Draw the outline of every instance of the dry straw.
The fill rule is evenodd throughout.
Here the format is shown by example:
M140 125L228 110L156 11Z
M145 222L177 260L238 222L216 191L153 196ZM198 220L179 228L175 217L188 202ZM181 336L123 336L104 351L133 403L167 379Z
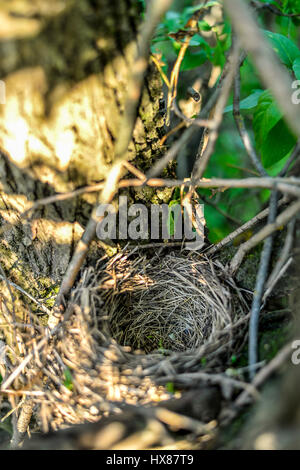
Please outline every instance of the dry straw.
M243 345L248 318L246 304L239 290L228 276L220 263L195 254L184 255L178 250L163 256L154 254L150 255L135 249L130 252L122 252L111 258L106 257L98 261L95 267L83 269L81 278L71 295L68 308L72 307L73 314L64 319L58 334L45 347L39 355L35 354L22 373L14 383L15 390L26 389L32 400L39 405L37 414L39 425L45 431L50 427L56 429L68 423L77 423L86 420L94 421L107 412L118 409L118 403L144 404L169 398L169 394L165 387L167 381L187 387L195 384L199 375L206 380L210 373L224 372L230 363L230 359ZM28 341L27 354L36 343Z
M194 350L213 338L215 333L231 325L234 320L236 313L232 307L232 302L230 290L225 284L220 282L215 270L213 263L204 258L191 258L184 256L178 256L173 253L161 259L157 257L148 260L144 257L140 258L136 262L125 255L121 258L112 261L107 267L106 271L108 278L101 283L103 289L112 283L111 287L106 294L100 288L99 293L100 297L105 299L102 311L108 318L108 329L119 344L127 345L135 349L141 349L148 353L157 350L162 352L171 351L185 351Z

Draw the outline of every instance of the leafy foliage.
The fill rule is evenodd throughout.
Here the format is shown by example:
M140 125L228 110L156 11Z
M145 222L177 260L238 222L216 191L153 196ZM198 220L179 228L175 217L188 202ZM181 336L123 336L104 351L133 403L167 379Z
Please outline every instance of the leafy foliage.
M274 99L268 90L264 89L251 63L251 59L247 57L241 68L241 93L240 110L245 119L247 129L263 165L269 174L274 176L283 168L296 142L296 138L288 127ZM216 193L213 197L210 190L198 190L199 195L214 204L205 204L205 214L211 241L215 242L227 235L234 227L232 218L244 223L258 212L269 198L269 190L257 190L249 195L249 190L239 189L231 189L227 191ZM198 32L192 37L180 68L180 72L194 71L205 64L218 68L220 77L231 42L231 27L226 17L215 26L204 16L198 23ZM234 177L239 178L251 175L256 170L252 168L235 126L232 115L233 105L229 102L225 109L225 114L221 130L214 153L206 170L205 177ZM264 34L281 63L287 68L293 80L300 80L299 18L276 15L269 12L268 29L264 24L265 17L262 13L259 19ZM192 6L192 1L185 0L185 8L178 11L175 8L167 13L158 29L152 45L152 53L160 53L164 65L163 70L169 76L182 44L179 39L174 39L174 33L180 30L184 30L191 15L203 5ZM261 1L273 5L280 13L291 14L300 13L300 0L284 0L280 2ZM174 229L174 219L171 211L168 223L170 234ZM219 5L221 2L213 1L206 4L207 11ZM170 204L180 204L180 198L175 194ZM209 41L207 33L211 34L214 39Z
M269 31L264 32L269 39L274 50L283 64L290 68L292 67L295 59L300 56L300 52L297 46L288 38L280 34L271 32Z
M260 96L256 107L254 111L253 120L253 128L255 135L256 144L261 154L262 162L266 168L280 160L290 151L296 142L296 138L292 134L287 127L277 106L269 92L265 91Z

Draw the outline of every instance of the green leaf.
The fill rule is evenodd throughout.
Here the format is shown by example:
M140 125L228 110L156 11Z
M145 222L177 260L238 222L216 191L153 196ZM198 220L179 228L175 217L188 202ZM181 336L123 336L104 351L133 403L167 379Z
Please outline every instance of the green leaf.
M209 31L213 28L204 20L200 20L202 21L198 21L198 26L199 30L205 31Z
M232 355L231 357L231 361L233 364L237 362L237 356L236 355Z
M285 13L299 13L300 9L300 0L284 0L282 3L282 8L279 2L272 2L270 3L275 3L276 7Z
M297 139L290 131L282 118L271 130L268 134L260 149L262 160L263 165L268 168L283 159L291 150L295 146Z
M189 46L200 46L205 47L205 49L209 48L210 50L210 47L206 41L203 37L197 34L193 36L190 41Z
M293 67L292 67L297 80L300 80L300 56L296 58L293 63Z
M66 388L71 391L73 390L73 380L72 375L69 369L67 367L64 371L64 376L65 378L64 383L63 383Z
M259 98L256 109L255 108L253 119L253 127L255 135L256 144L260 149L265 140L267 135L274 126L278 123L282 116L269 91L265 90Z
M165 386L166 390L170 393L174 394L175 392L175 387L173 382L167 382Z
M196 68L206 62L207 58L207 53L203 50L198 51L193 53L188 50L187 50L184 58L182 62L180 70L183 71L191 70Z
M254 90L252 94L247 97L240 102L240 110L249 111L254 110L254 108L256 108L259 99L263 92L263 90L262 90L256 89L258 90ZM224 113L231 112L233 111L233 105L230 105L225 108Z
M253 122L253 128L257 147L261 155L263 165L267 168L284 158L291 149L296 144L296 139L287 126L282 117L282 115L268 90L267 90L261 94L261 95L254 113Z
M172 206L179 206L180 208L180 201L175 200L171 200L169 204L169 212L168 216L167 221L166 220L168 232L170 236L174 236L175 232L175 225L178 219L179 213L179 209L177 214L175 208L175 212L172 210L171 209Z
M282 34L274 33L269 31L265 31L265 33L269 39L271 43L273 50L278 54L279 58L287 67L292 68L294 62L297 57L300 57L300 52L298 48L294 42L285 36L281 35Z
M173 32L177 30L182 28L184 25L184 21L181 17L180 13L173 11L168 11L165 16L164 24L169 32L173 31Z

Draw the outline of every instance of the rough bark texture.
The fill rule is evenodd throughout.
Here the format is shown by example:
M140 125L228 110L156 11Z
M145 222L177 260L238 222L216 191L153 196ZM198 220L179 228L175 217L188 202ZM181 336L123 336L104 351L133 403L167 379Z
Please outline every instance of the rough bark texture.
M0 105L0 222L12 222L15 226L3 235L0 242L1 264L10 279L37 298L46 297L55 291L68 264L75 245L81 234L90 214L91 206L98 199L96 194L49 205L35 211L30 220L20 221L19 216L31 202L58 192L64 192L105 178L114 154L114 146L120 117L123 111L128 76L136 48L136 40L140 18L139 3L133 0L119 0L34 1L0 2L0 18L3 25L0 35L0 77L6 83L6 105ZM156 70L150 67L146 79L133 138L129 148L130 159L135 159L135 164L145 171L162 152L159 142L163 120L160 110L161 80ZM9 299L7 286L1 281L1 293Z

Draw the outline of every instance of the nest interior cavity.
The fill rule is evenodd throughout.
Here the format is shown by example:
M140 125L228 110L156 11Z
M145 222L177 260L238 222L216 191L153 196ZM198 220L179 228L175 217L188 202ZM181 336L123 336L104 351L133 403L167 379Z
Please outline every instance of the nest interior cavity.
M231 325L236 314L229 287L219 278L220 270L209 260L204 257L185 256L172 253L162 258L155 256L150 259L143 257L133 258L125 254L116 257L108 263L105 271L106 275L102 280L98 291L102 300L102 316L106 319L105 331L121 345L130 347L134 350L142 350L147 353L155 351L182 351L193 350L211 340L217 332Z

